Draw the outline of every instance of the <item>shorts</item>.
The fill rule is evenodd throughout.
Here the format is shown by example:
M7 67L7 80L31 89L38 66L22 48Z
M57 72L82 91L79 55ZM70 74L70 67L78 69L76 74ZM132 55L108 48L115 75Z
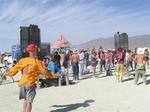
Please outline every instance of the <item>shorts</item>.
M136 74L141 74L141 75L145 74L146 70L145 71L145 66L142 64L137 64L136 69Z
M97 66L97 62L95 61L91 61L91 65L92 67L96 67Z
M23 84L25 85L20 86L19 99L24 99L31 103L32 103L36 94L36 85L34 85L30 88L29 88L27 83Z

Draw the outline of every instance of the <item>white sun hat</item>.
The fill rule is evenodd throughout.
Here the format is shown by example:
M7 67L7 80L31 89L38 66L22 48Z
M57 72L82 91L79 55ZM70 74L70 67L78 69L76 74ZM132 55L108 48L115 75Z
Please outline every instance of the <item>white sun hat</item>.
M137 50L137 54L144 54L143 48L138 48Z

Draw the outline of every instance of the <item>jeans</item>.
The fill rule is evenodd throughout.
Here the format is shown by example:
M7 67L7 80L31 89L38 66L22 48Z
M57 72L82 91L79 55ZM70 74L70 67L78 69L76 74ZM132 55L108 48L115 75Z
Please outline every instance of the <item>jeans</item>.
M103 71L103 67L105 71L106 69L105 64L105 60L101 60L100 63L100 73Z
M80 75L83 75L84 73L84 65L85 65L84 61L81 61L79 62L80 68L79 67Z
M89 65L89 60L85 60L85 68L86 70Z
M111 66L110 61L109 60L105 60L106 64L106 74L107 76L112 75Z
M78 62L72 62L72 65L73 77L74 80L79 80L79 66Z
M59 72L61 74L62 78L63 80L64 78L64 80L67 86L68 84L69 86L69 82L68 73L67 75L66 71L63 70Z
M133 72L133 66L132 61L129 61L129 67L130 65Z

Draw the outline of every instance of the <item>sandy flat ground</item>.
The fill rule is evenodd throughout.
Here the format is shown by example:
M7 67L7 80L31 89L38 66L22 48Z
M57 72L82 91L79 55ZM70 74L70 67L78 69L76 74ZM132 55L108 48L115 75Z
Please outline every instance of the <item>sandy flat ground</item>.
M34 101L33 106L33 112L149 112L150 110L150 84L146 85L142 83L138 86L134 85L133 81L134 81L132 76L128 77L124 77L125 82L121 83L117 83L114 76L110 76L106 77L105 76L104 74L100 75L97 77L87 78L91 75L90 74L87 76L83 76L81 81L73 85L57 87L52 87L40 89L37 89L37 94ZM12 83L11 84L12 80L8 77L8 81L4 82L0 87L0 112L21 112L22 110L22 102L24 101L19 101L18 98L18 93L19 89L17 83L18 82ZM15 76L15 80L18 80L20 78L21 74L17 74L19 75ZM150 78L148 77L147 79L149 84L150 82ZM147 74L149 74L150 70L147 70ZM138 81L142 82L142 78Z

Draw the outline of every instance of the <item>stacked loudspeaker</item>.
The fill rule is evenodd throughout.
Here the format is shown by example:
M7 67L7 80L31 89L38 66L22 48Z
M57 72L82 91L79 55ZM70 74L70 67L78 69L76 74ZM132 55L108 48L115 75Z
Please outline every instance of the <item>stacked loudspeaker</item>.
M39 48L40 48L41 40L40 34L40 30L37 25L32 25L32 23L29 27L23 26L24 27L20 27L20 46L22 54L22 58L23 57L27 56L26 48L29 44L33 43L37 45L38 47Z
M122 48L127 51L129 47L128 41L128 37L127 33L121 33L120 35L118 31L114 36L115 42L115 49L120 48Z

